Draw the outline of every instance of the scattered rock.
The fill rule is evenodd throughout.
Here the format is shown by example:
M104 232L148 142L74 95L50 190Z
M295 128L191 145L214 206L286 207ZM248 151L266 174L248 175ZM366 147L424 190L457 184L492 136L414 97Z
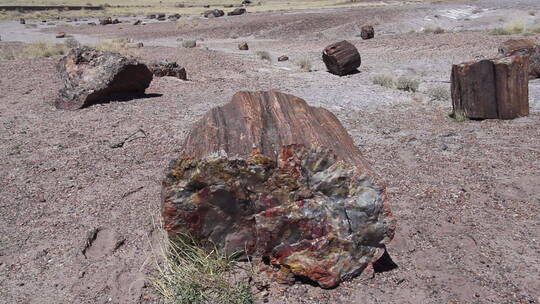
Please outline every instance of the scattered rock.
M122 23L117 19L113 19L111 22L111 24L115 24Z
M133 22L133 25L137 26L135 25L139 25L143 22L141 20L137 20Z
M241 15L245 13L246 13L246 9L244 8L237 8L235 9L227 14L229 16Z
M361 27L361 38L364 40L370 39L374 38L375 35L373 26L369 25L366 25Z
M166 14L164 13L160 13L156 15L158 16L157 17L158 19L163 18L163 20L166 16Z
M177 79L187 80L187 77L185 68L180 66L175 62L170 62L166 60L160 60L162 61L151 62L148 66L153 75L157 77L169 76L179 78Z
M175 21L181 18L181 15L177 13L175 14L169 15L168 18L169 20L174 21Z
M215 9L214 10L210 10L206 11L203 13L204 17L208 18L213 17L220 17L225 15L223 14L225 14L223 10Z
M279 62L288 61L289 59L289 57L285 55L282 55L277 58L277 59Z
M55 103L57 108L72 110L77 109L97 103L120 99L127 99L137 96L143 95L153 78L152 73L147 66L139 62L134 58L111 52L99 51L89 47L72 48L67 55L57 64L57 69L64 84Z
M283 273L310 279L325 288L335 287L342 281L358 275L384 253L384 247L394 236L395 222L391 214L384 187L371 172L351 137L332 113L320 107L312 107L298 97L273 91L260 92L238 92L227 105L212 109L194 125L185 142L178 158L169 165L162 189L162 209L165 228L171 237L179 233L188 233L202 242L208 241L230 252L241 252L268 260Z
M164 17L159 17L155 20L161 21L165 21L167 19Z
M112 24L113 22L112 18L110 17L106 17L104 18L100 18L99 20L99 24L101 25L105 25Z
M234 6L231 4L226 4L225 3L224 8L231 8Z
M353 73L360 67L361 63L361 58L356 47L347 41L343 41L335 43L328 46L323 50L322 58L329 72L336 75L342 76Z
M26 22L24 18L20 18L19 20L20 24L26 24Z
M148 19L155 19L156 17L156 15L154 14L150 14L145 17Z
M474 119L511 119L529 115L528 92L528 56L519 55L495 59L489 59L458 64L452 66L451 81L451 90L453 110L452 117L457 118L464 117Z
M238 46L238 49L241 50L249 50L249 48L247 42L242 42L244 43L240 43Z
M56 34L56 38L65 38L66 34L64 32L60 32Z
M529 39L511 39L504 42L499 48L499 53L505 57L517 55L523 55L529 57L529 78L532 79L536 78L540 78L540 46L533 41Z
M242 3L242 5L248 5L252 3L252 1L250 0L243 0Z
M98 25L94 22L88 22L88 25L93 26L95 26Z

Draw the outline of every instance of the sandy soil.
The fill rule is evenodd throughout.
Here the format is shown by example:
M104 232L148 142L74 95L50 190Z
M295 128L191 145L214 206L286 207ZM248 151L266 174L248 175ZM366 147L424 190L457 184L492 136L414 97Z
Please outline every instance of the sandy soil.
M540 8L536 0L505 1L485 0L479 1L395 7L249 14L243 17L203 20L198 27L178 30L170 21L142 26L68 27L72 33L95 39L110 37L131 37L148 45L138 51L143 59L167 59L176 61L187 68L189 82L166 77L154 79L146 98L99 105L72 112L55 110L52 102L61 84L54 71L55 59L0 61L0 228L0 303L151 303L159 300L145 279L153 267L152 248L158 246L160 186L165 166L176 154L191 124L210 108L227 102L236 91L276 89L299 96L314 105L325 106L338 116L373 167L386 182L398 228L396 238L387 249L398 268L377 274L372 278L358 278L331 291L297 283L293 287L271 284L269 303L540 303L540 80L530 81L530 116L509 121L496 120L456 122L446 117L451 109L451 101L431 101L425 92L434 85L448 86L450 65L480 56L495 56L498 44L510 37L488 35L486 31L454 31L437 35L407 32L435 22L453 30L467 27L485 29L493 26L489 20L522 16L531 24L535 18L526 11ZM326 73L319 52L328 44L344 37L356 45L363 57L360 73L342 78ZM382 72L421 79L420 93L408 93L373 85L371 77ZM367 22L375 23L379 36L366 42L356 37L359 26ZM178 37L205 39L194 50L172 47ZM316 71L309 73L299 72L295 62L308 58ZM267 50L274 59L272 63L259 60L254 51ZM486 15L471 20L470 6L483 8ZM251 51L239 52L235 46L241 41L248 41ZM275 57L286 53L292 61L277 64ZM116 149L114 145L132 134L131 140ZM66 30L58 26L51 31Z

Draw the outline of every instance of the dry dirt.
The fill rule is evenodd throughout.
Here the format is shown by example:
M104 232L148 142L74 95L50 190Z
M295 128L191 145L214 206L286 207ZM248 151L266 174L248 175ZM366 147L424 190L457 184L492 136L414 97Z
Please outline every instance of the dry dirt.
M35 30L45 39L60 30L94 40L107 37L128 37L146 42L138 52L143 59L172 59L187 68L189 82L167 77L154 79L145 98L97 105L77 111L59 111L51 104L61 85L54 68L57 59L0 61L0 303L153 303L159 300L145 278L153 269L152 248L158 246L160 185L167 162L174 158L191 124L210 108L227 102L236 91L275 89L300 96L313 105L324 106L338 116L376 172L385 180L398 226L397 235L387 250L398 267L390 271L375 273L373 278L358 278L330 291L298 283L293 287L271 284L269 303L540 303L540 80L530 81L530 116L508 121L493 120L456 122L447 117L451 109L450 101L432 101L425 92L432 86L449 86L450 65L480 56L495 56L498 44L510 37L487 35L487 29L517 16L529 25L537 18L526 13L533 8L540 12L540 3L535 0L506 1L484 0L478 1L350 9L260 13L200 21L197 27L178 30L173 22L153 23L137 27L126 24L102 27L77 26ZM359 73L341 78L327 73L319 55L325 45L345 38L357 46L364 60ZM420 93L409 93L374 85L371 77L382 72L392 75L408 75L421 81ZM366 22L376 24L377 38L365 41L357 37L359 27ZM444 34L408 33L434 23L448 29ZM178 38L199 38L200 46L190 49L175 47ZM310 59L315 72L299 72L295 61ZM258 50L270 51L274 62L262 61L253 53ZM7 21L0 35L7 37L17 23ZM251 51L239 52L235 46L246 40ZM286 53L292 61L277 64L275 57ZM471 11L483 8L478 19ZM0 41L0 49L11 43ZM123 146L114 145L129 137ZM539 40L540 34L529 38Z

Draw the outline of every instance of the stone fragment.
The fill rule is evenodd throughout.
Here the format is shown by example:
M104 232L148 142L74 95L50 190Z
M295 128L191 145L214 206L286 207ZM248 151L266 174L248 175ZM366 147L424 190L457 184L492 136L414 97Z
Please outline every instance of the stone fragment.
M240 43L238 46L238 49L241 50L249 50L249 46L248 46L247 42L242 42L244 43Z
M148 66L154 76L159 77L169 76L184 80L187 80L187 77L185 68L180 66L175 62L171 62L167 60L160 60L162 61L151 62Z
M512 56L517 55L523 55L529 57L529 67L528 71L529 75L529 79L540 78L540 45L529 39L511 39L504 42L499 48L499 53L504 57Z
M323 51L322 57L325 64L329 72L336 75L342 76L353 73L360 67L361 62L361 58L356 47L347 41L342 41L330 45L326 47Z
M361 38L364 40L370 39L374 38L375 35L373 26L369 25L366 25L361 27Z

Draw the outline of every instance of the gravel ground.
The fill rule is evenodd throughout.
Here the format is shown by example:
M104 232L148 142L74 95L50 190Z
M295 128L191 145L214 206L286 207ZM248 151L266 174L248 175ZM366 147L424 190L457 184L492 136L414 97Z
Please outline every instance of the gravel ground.
M0 61L0 210L0 303L151 303L159 300L145 279L154 267L153 250L159 246L159 202L163 169L176 154L191 124L213 106L225 103L239 90L276 89L305 98L310 104L326 107L337 115L374 168L386 183L399 230L387 250L398 267L390 271L375 273L373 278L361 277L330 291L299 283L291 287L272 283L267 298L270 303L540 303L540 80L530 81L531 116L508 121L493 120L456 122L446 117L451 109L450 101L432 101L426 92L433 86L449 87L450 65L480 56L494 56L499 44L510 37L486 34L496 16L526 16L528 24L535 21L527 10L540 8L536 0L504 1L482 1L358 9L263 13L231 18L204 20L197 27L178 30L173 22L154 23L143 26L69 27L71 33L94 39L109 37L129 37L146 43L138 52L143 59L171 59L186 67L189 82L167 77L155 79L143 99L97 105L73 112L56 110L51 103L61 85L54 68L57 59ZM347 39L358 47L363 59L360 73L342 78L326 73L319 54L324 46L339 39ZM410 93L373 85L372 76L381 73L420 79L420 92ZM468 26L482 30L446 32L438 35L407 32L432 23L436 14L447 30ZM377 39L363 41L356 37L360 25L370 22L376 24ZM172 47L178 37L204 39L196 49ZM299 72L295 62L305 58L312 62L314 73ZM484 9L483 16L466 21L471 6ZM258 50L270 51L273 62L261 61L254 53ZM242 41L248 41L251 51L239 52L235 46ZM285 53L292 60L280 64L274 59ZM40 32L43 37L65 28L58 27ZM112 147L135 133L121 148ZM10 43L0 42L0 49ZM540 34L529 38L539 40Z

